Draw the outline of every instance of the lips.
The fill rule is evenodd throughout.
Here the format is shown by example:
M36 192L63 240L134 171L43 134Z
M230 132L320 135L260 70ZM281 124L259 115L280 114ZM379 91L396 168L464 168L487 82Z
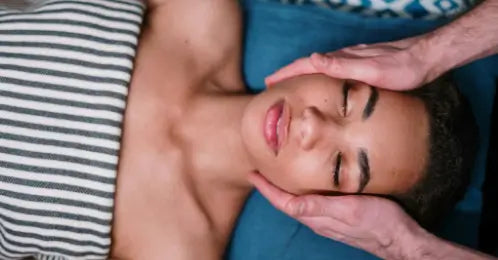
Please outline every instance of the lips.
M284 100L280 100L270 107L267 112L265 118L264 123L263 132L266 142L272 151L277 155L279 151L286 139L288 131L289 119L289 110Z

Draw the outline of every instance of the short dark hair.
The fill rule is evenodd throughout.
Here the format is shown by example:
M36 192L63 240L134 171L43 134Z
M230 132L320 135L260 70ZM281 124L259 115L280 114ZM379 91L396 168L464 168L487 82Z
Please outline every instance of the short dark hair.
M395 200L422 226L432 231L442 219L464 195L470 179L478 146L478 128L470 104L454 85L447 74L446 75L418 89L407 93L419 98L424 102L429 118L430 125L429 134L429 147L428 160L422 177L408 192L393 195Z

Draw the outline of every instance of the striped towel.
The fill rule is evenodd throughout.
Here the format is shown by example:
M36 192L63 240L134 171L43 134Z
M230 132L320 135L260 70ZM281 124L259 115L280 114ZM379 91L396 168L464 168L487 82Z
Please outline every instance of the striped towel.
M103 259L108 256L111 242L111 229L117 168L123 117L137 43L145 6L137 0L46 0L35 2L35 8L10 9L0 3L0 259L18 259L29 257L40 259Z

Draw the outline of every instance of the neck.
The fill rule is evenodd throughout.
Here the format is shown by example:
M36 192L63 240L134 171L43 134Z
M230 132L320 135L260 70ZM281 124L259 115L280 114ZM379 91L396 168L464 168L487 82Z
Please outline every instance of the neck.
M223 190L230 190L240 192L247 194L252 187L247 180L247 174L255 169L250 162L249 158L241 137L241 122L245 108L252 98L250 95L239 95L207 94L195 98L187 117L185 129L182 129L188 143L188 147L192 149L190 161L193 168L193 173L198 175L193 177L202 182L216 187L223 186Z
M189 174L196 186L195 190L205 212L217 231L218 241L222 241L221 248L225 247L236 219L252 187L246 177L254 168L250 162L241 137L241 122L244 110L252 97L248 95L235 95L229 96L221 94L210 94L195 97L186 115L187 119L182 122L182 134L186 143L181 146L187 147L188 161L192 169Z

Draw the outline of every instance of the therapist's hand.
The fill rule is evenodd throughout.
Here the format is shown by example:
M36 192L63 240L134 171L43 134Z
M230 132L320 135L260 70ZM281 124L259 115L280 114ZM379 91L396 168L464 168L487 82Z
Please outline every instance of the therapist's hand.
M498 259L490 256L436 237L423 229L413 220L395 203L389 200L371 196L352 195L344 196L332 196L306 195L296 196L281 190L270 183L263 177L256 173L251 173L249 179L263 195L277 208L312 229L315 233L350 245L364 250L384 259L449 259L453 260L458 259L466 260L471 259L479 260Z
M339 79L351 79L364 82L373 86L395 90L405 90L412 89L430 82L447 71L484 57L498 53L498 25L496 21L498 12L498 0L485 0L466 14L446 25L428 33L398 41L366 45L359 45L343 49L323 55L315 54L310 57L299 59L268 77L266 83L268 87L287 78L304 74L323 73Z
M430 57L425 57L424 44L419 43L423 36L419 36L393 42L381 43L366 45L364 44L346 48L325 54L313 54L309 57L299 59L279 70L272 75L266 78L266 84L270 86L282 80L292 77L305 74L322 73L335 78L346 79L352 79L364 82L373 86L394 90L407 90L412 89L429 82L436 78L439 74L437 69L433 68L435 63L431 61Z
M365 250L382 258L395 259L407 259L415 254L410 251L417 247L412 237L428 234L423 230L396 204L389 200L371 196L350 195L346 196L330 196L308 195L296 196L283 191L273 185L260 175L253 172L250 177L251 181L264 196L277 208L312 229L315 233L350 245Z

